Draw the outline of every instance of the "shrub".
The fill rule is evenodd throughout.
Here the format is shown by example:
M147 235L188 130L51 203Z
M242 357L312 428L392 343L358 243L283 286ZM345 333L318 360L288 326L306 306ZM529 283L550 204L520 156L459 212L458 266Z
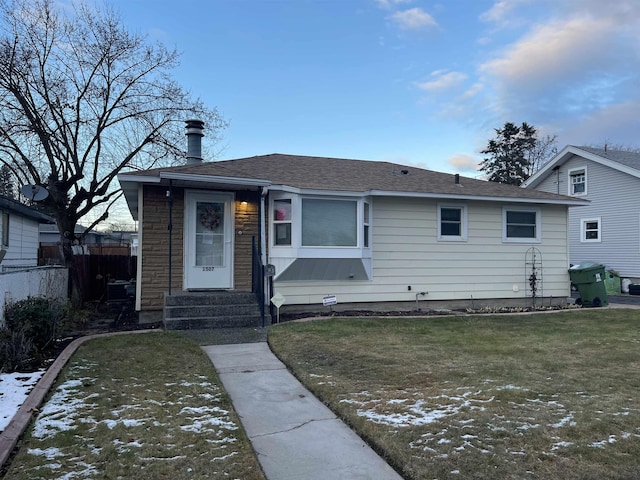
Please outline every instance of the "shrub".
M0 331L0 371L4 371L8 372L28 370L36 366L33 343L29 337L25 334L24 330L12 331L5 329Z
M60 321L64 316L64 307L60 302L42 297L28 297L27 299L16 301L5 306L5 327L0 337L0 358L3 370L11 371L36 365L39 361L43 360L47 350L52 345L56 335Z
M5 325L8 330L13 331L18 331L23 328L26 336L32 339L35 348L39 351L44 350L54 339L57 325L62 313L61 305L56 301L42 297L30 297L8 304L5 308Z

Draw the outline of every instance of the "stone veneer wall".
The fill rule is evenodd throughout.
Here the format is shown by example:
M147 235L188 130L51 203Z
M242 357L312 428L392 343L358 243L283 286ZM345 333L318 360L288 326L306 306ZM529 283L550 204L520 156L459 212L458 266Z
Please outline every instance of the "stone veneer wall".
M142 234L141 243L142 259L141 282L141 310L163 310L164 295L168 290L169 270L168 266L169 258L169 207L166 195L167 187L144 186L143 195ZM173 194L174 200L172 218L173 229L172 238L172 290L182 291L183 267L184 200L184 189L173 187Z
M163 307L164 295L168 290L169 218L169 208L166 195L167 187L144 186L143 194L144 210L142 217L142 229L141 311L161 311ZM235 206L234 247L234 289L244 291L251 291L252 255L252 238L255 237L258 243L259 227L258 223L260 194L256 192L236 191ZM173 255L172 268L172 291L181 291L183 287L183 253L184 217L184 189L174 187L172 250ZM244 206L243 201L248 202Z
M234 267L234 286L236 290L248 291L252 291L252 238L255 237L256 244L259 248L259 210L260 194L255 192L245 192L236 192L235 205L235 236L234 241L235 249L234 256L235 260ZM245 201L246 205L241 204Z

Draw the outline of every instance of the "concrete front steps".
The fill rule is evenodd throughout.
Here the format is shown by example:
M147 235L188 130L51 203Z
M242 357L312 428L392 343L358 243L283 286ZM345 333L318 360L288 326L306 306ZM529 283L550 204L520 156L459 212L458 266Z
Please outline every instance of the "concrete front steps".
M201 291L199 292L178 292L171 295L165 295L164 316L164 325L166 329L178 330L183 329L230 328L249 327L261 327L263 323L258 302L255 294L248 292L222 291ZM265 314L264 326L270 325L271 319L267 310Z

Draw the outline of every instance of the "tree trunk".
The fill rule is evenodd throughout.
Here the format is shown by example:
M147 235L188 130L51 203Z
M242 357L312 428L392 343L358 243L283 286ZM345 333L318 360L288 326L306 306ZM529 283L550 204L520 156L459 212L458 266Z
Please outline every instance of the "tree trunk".
M69 270L69 298L75 308L82 306L85 296L85 287L86 283L84 278L83 259L81 255L75 255L73 251L73 245L78 244L77 237L73 234L76 224L65 219L58 219L57 223L60 234L60 251L64 266Z

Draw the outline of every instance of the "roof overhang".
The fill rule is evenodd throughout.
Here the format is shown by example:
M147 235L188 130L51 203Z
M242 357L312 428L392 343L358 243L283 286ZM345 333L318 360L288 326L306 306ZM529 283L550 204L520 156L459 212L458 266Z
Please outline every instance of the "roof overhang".
M272 185L268 187L270 191L279 191L303 195L333 196L352 197L366 197L370 196L389 197L418 198L425 198L442 200L468 201L501 202L532 204L551 204L573 206L585 206L591 203L587 200L567 197L555 198L540 198L526 197L526 192L523 192L523 197L488 196L456 194L393 191L381 190L351 191L307 189L297 188L284 185Z
M126 174L117 176L130 211L135 221L138 219L138 205L139 201L138 192L141 185L161 185L186 188L216 189L223 190L257 190L270 184L269 180L234 177L188 174L173 172L160 172L157 176L145 175L136 175Z

